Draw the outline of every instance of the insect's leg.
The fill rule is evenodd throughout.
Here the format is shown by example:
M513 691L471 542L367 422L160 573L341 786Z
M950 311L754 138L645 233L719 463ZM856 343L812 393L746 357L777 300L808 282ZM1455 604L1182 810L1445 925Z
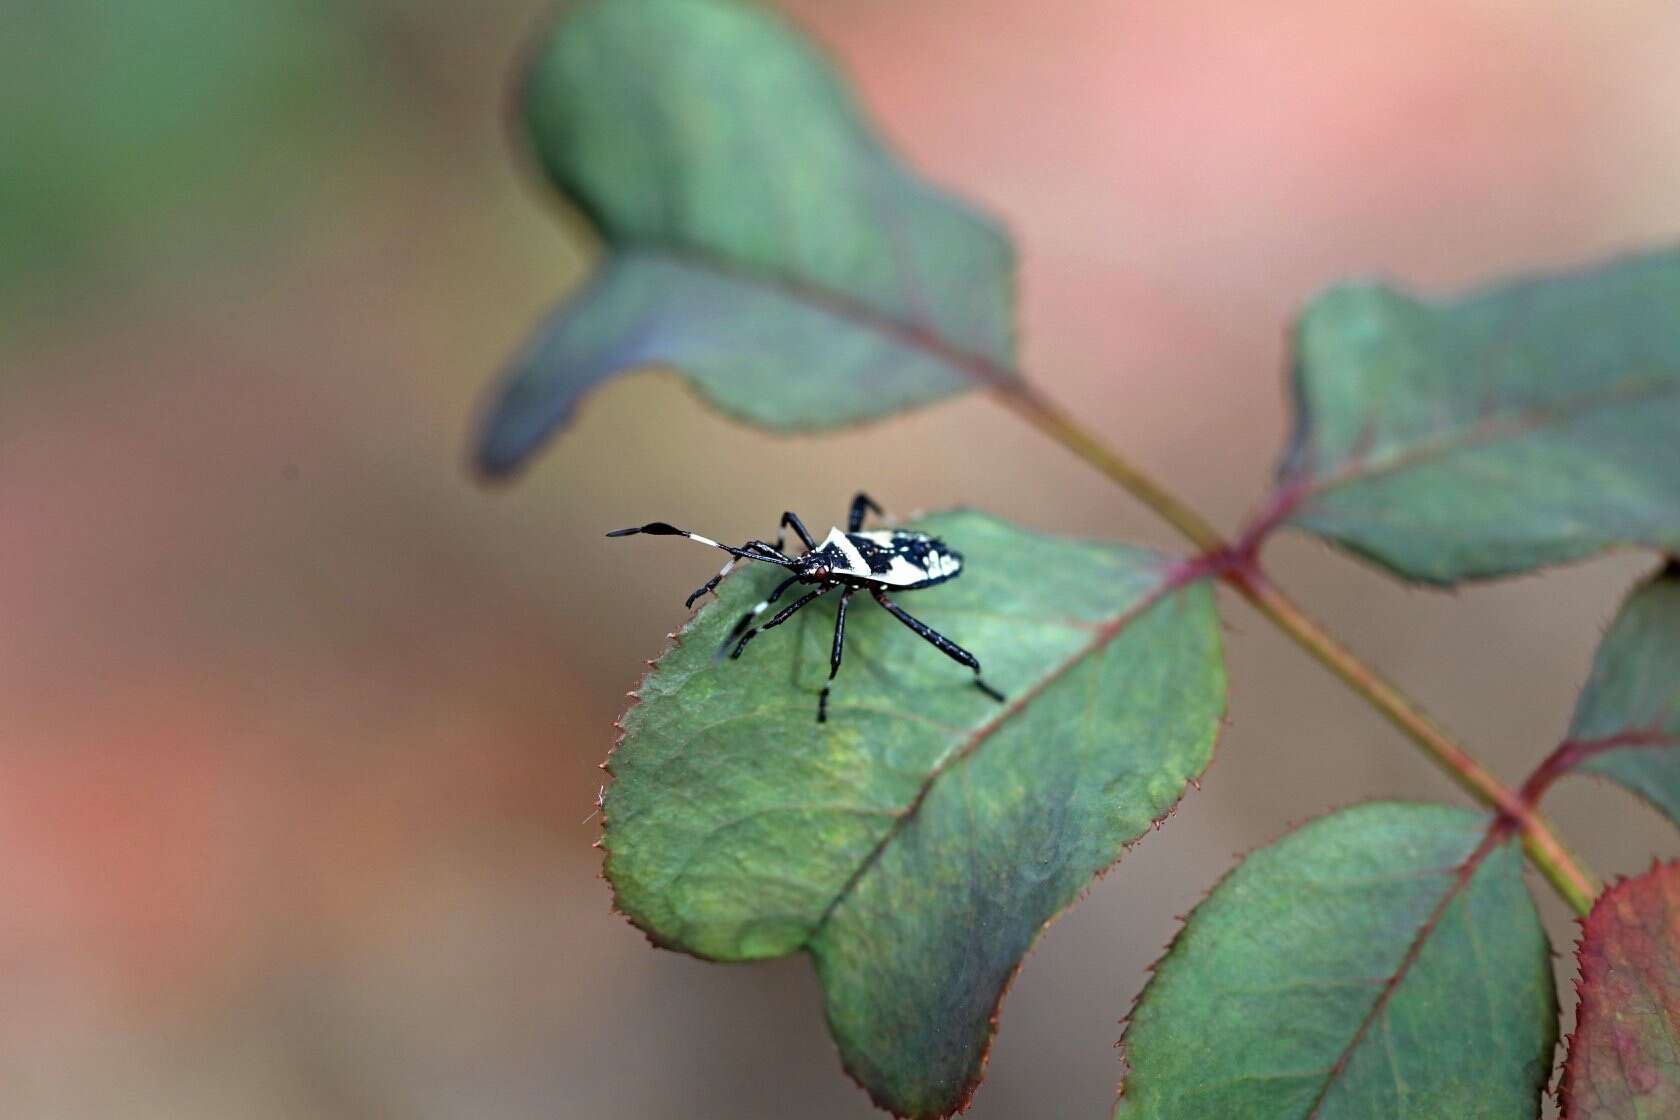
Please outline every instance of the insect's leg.
M740 559L749 559L784 565L790 559L781 552L779 545L773 546L763 541L754 539L747 542L738 550L725 549L733 553L732 559L725 564L716 575L689 596L685 605L691 609L695 602L709 592L713 592Z
M872 511L879 516L883 514L882 508L877 504L864 492L859 492L853 499L848 517L847 532L856 532L861 529L866 511Z
M695 602L708 593L713 592L719 584L729 573L739 560L739 557L733 557L725 563L718 573L688 597L685 603L686 607L692 608Z
M784 511L779 528L784 530L791 527L804 545L807 551L814 550L817 546L816 542L798 515L791 511ZM779 552L782 549L786 534L778 535L777 547Z
M782 550L780 541L774 545L759 539L751 539L743 544L739 551L752 559L762 559L774 563L788 564L793 559L787 556Z
M714 660L722 660L730 648L748 628L754 620L781 596L788 588L798 581L798 576L793 576L783 581L764 599L744 614L718 648L714 656Z
M733 659L739 658L750 640L762 630L767 630L780 625L801 609L832 589L836 585L830 584L818 588L806 594L773 616L771 620L760 627L754 627L743 634L729 656Z
M911 615L886 597L885 593L877 589L871 592L880 605L919 636L956 662L970 668L975 674L973 682L978 689L994 700L1001 702L1005 699L1003 695L983 681L980 675L980 663L972 654Z
M831 669L829 677L830 683L834 679L841 664L843 649L847 608L849 600L856 589L848 586L843 592L838 602L836 622L831 655ZM819 697L818 722L826 722L828 701L831 686L825 684Z

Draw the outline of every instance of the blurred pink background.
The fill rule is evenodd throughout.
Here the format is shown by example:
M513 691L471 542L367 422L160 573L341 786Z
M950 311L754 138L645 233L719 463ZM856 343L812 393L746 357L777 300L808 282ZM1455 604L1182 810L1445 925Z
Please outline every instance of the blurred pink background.
M865 1097L840 1074L805 961L724 968L657 951L608 908L590 813L615 714L710 562L678 549L608 550L603 529L661 516L733 537L765 530L784 507L821 522L862 485L902 509L973 503L1045 530L1174 545L1160 524L1089 470L979 396L831 438L789 441L732 426L660 375L613 384L513 487L484 490L462 469L469 423L487 377L588 262L539 187L522 180L504 120L511 63L543 6L533 1L76 0L8 12L0 57L0 475L0 1115L36 1117L870 1117ZM797 1L791 13L839 55L880 125L918 168L1000 213L1020 238L1026 366L1046 390L1228 527L1261 495L1286 432L1283 331L1294 308L1332 277L1376 272L1442 292L1520 268L1567 263L1680 233L1680 8L1650 0L1587 7L1529 0L1066 3ZM1105 1116L1119 1078L1118 1021L1182 914L1241 852L1330 807L1374 796L1459 798L1394 732L1245 608L1229 601L1230 726L1207 782L1042 939L1010 996L975 1117ZM1562 732L1600 630L1648 558L1628 554L1454 596L1411 591L1303 539L1271 550L1279 581L1514 781ZM1603 871L1632 872L1678 845L1654 814L1605 787L1575 783L1552 806L1562 830ZM1564 953L1574 925L1541 886L1543 912Z

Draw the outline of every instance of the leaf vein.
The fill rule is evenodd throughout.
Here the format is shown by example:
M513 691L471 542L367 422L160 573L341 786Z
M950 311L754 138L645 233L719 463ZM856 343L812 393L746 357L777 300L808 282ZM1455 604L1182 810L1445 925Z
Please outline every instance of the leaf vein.
M975 752L1001 727L1074 667L1108 645L1142 614L1180 587L1169 579L1164 579L1112 622L1105 625L1086 643L993 717L974 731L967 740L936 763L923 780L915 796L902 814L865 857L827 906L812 929L808 942L818 937L839 907L881 858L887 848L913 820L935 784L951 767Z
M1504 837L1502 831L1497 825L1488 831L1477 847L1458 869L1455 878L1419 929L1394 973L1330 1069L1323 1088L1316 1098L1305 1120L1316 1120L1331 1092L1345 1071L1352 1056L1362 1043L1378 1018L1385 1015L1395 995L1454 900L1466 889L1480 864Z
M1300 504L1333 490L1393 474L1435 458L1445 458L1465 450L1520 437L1550 425L1574 422L1598 410L1678 394L1680 386L1673 378L1628 379L1606 390L1576 395L1504 416L1486 417L1469 426L1410 444L1385 459L1355 456L1339 469L1303 485L1295 497Z

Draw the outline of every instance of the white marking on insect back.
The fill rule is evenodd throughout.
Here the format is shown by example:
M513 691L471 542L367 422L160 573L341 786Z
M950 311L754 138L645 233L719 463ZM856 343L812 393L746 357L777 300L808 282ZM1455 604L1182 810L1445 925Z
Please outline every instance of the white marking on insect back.
M926 570L901 556L895 556L888 571L874 578L891 586L904 586L921 582L941 573L935 570Z
M868 565L855 545L840 528L832 528L830 533L818 548L825 549L831 546L837 549L846 560L848 574L873 578Z
M818 549L832 549L839 553L847 567L837 570L885 587L910 588L930 581L950 578L960 570L963 561L953 554L932 548L926 549L919 563L901 552L907 545L932 540L923 534L898 531L873 531L848 534L835 527ZM858 547L860 542L874 547L891 556L886 572L874 572Z

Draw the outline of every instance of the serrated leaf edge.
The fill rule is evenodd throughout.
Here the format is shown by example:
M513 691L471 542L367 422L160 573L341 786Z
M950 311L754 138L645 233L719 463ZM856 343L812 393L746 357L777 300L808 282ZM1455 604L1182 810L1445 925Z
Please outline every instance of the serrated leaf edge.
M1361 1021L1354 1034L1325 1075L1325 1083L1304 1120L1314 1120L1341 1072L1368 1030L1396 993L1453 901L1466 889L1482 861L1510 837L1510 825L1494 818L1475 849L1455 869L1455 877L1410 944L1395 971L1385 982L1383 989ZM1282 841L1303 827L1363 805L1425 805L1434 803L1376 800L1340 807L1285 830L1279 837L1250 849L1215 881L1189 913L1181 917L1180 927L1168 943L1163 953L1145 968L1151 978L1136 995L1121 1022L1124 1030L1114 1045L1128 1066L1116 1091L1116 1106L1124 1097L1131 1080L1127 1051L1128 1037L1137 1012L1153 986L1160 966L1169 958L1188 933L1196 910L1223 886L1246 863L1249 857Z
M1213 580L1215 575L1191 560L1165 556L1161 582L1113 620L1093 629L1093 637L1019 698L974 731L965 744L942 758L886 835L841 888L798 951L811 955L810 942L819 935L833 912L878 859L888 843L900 833L940 776L952 765L976 751L1008 719L1013 717L1054 681L1117 639L1130 624L1173 594ZM1134 839L1123 844L1116 858L1099 870L1071 900L1039 925L1000 991L990 1015L975 1075L962 1087L951 1110L937 1115L942 1118L966 1112L985 1077L1002 1005L1043 933L1077 904L1140 843L1173 816L1184 797L1184 791ZM600 834L594 845L607 853L599 875L612 892L611 908L641 932L652 946L709 961L719 960L669 941L621 904L611 873L614 851L605 843L609 813L603 804L599 813ZM633 701L613 725L617 733L600 768L616 781L611 762L627 735L628 713L642 702L645 686L666 658L683 644L685 632L706 605L692 608L682 628L667 634L667 645L656 658L649 660L636 688L626 694ZM881 1099L852 1066L844 1050L834 1043L844 1074L868 1095L873 1105L902 1120L911 1120L911 1114L896 1112L891 1103ZM1209 768L1227 723L1228 689L1221 698L1220 716L1214 721L1214 739L1209 748ZM1207 767L1186 778L1183 790L1199 789ZM831 1041L835 1038L834 1023L828 1018L826 992L824 1017ZM726 578L740 578L739 571Z
M1581 934L1576 943L1574 953L1577 971L1573 984L1577 997L1577 1017L1575 1026L1566 1040L1565 1056L1559 1072L1555 1094L1564 1120L1573 1120L1569 1106L1569 1095L1577 1069L1574 1059L1576 1042L1587 1024L1583 1012L1586 1006L1584 998L1585 970L1584 952L1591 914L1584 918L1575 918L1575 924L1580 927ZM1641 878L1680 872L1680 860L1666 862L1653 858L1650 868L1640 875L1620 877L1603 891L1595 901L1593 909L1596 914L1600 907L1614 904L1618 892L1626 891Z

